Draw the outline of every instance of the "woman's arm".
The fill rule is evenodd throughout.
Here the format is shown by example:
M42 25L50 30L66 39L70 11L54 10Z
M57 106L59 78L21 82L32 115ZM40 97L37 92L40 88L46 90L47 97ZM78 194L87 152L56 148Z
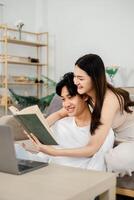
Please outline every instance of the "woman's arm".
M61 156L78 157L88 157L92 155L93 155L92 150L92 145L89 146L89 145L79 148L65 149L57 149L50 145L45 145L40 143L40 142L35 135L31 133L30 135L26 133L25 133L34 145L37 152L42 152L49 155L54 156ZM89 153L90 151L90 155Z
M52 147L45 146L41 148L41 151L54 156L63 156L82 157L89 157L94 155L100 148L103 144L109 132L116 114L116 112L119 112L119 103L117 98L112 92L108 91L106 95L102 109L101 118L102 125L99 126L97 130L96 128L95 134L91 136L90 141L86 146L80 148L64 149L56 149Z
M38 150L49 155L56 156L61 156L80 157L90 157L94 155L97 152L104 142L109 132L113 122L113 120L117 111L119 108L119 104L116 96L112 93L108 93L105 98L102 110L101 119L102 125L101 125L96 129L95 134L91 136L89 143L85 146L80 148L62 149L57 149L53 147L48 145L44 145L40 143L38 139L33 135L31 135L31 138L30 138Z
M53 113L47 117L47 121L49 126L50 126L56 122L58 120L63 118L67 116L67 111L63 108L61 109L60 110Z
M99 143L97 143L97 140L92 138L90 143L88 145L78 148L69 148L69 149L67 148L57 149L54 147L50 145L45 145L41 144L39 140L32 134L29 136L28 136L30 140L31 140L34 145L37 152L41 152L52 156L60 156L77 157L90 157L94 155L97 151Z

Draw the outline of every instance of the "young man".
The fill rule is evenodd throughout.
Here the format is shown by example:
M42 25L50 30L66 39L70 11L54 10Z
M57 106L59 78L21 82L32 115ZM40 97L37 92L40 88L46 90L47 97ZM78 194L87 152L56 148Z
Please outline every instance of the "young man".
M84 168L85 169L104 170L106 169L105 165L104 158L105 153L109 151L113 147L114 139L114 134L111 129L103 144L100 148L97 153L96 153L91 157L87 157L87 146L89 143L91 135L89 130L90 130L91 113L90 112L87 101L87 96L83 95L79 95L77 92L77 86L73 83L74 76L71 72L64 75L62 80L57 84L56 89L56 93L62 98L63 107L69 116L57 121L54 125L51 126L54 136L59 145L55 146L44 145L40 143L38 139L33 135L30 138L36 149L38 153L35 155L22 149L21 151L18 146L16 148L18 157L23 158L23 159L28 156L28 160L30 158L34 160L45 161L49 162L68 166ZM85 149L85 154L81 153L81 149ZM23 157L22 155L23 151ZM21 156L20 155L21 152Z

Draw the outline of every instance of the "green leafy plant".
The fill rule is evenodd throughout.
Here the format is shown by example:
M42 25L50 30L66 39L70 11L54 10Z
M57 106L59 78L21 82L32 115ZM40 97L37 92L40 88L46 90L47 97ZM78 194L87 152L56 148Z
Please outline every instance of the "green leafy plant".
M55 92L54 92L51 94L41 98L40 99L32 96L24 96L16 94L13 90L9 88L9 90L11 94L12 101L16 104L19 105L19 106L21 109L32 105L38 105L41 111L43 112L48 105L49 107L49 105L55 94Z

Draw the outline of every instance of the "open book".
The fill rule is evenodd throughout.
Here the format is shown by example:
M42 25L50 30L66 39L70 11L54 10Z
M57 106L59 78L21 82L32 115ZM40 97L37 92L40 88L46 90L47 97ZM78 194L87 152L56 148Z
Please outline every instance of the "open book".
M32 106L30 106L19 111L16 107L12 106L9 107L9 109L13 115L22 125L27 132L28 133L33 133L39 140L42 144L51 145L57 145L57 143L54 138L53 138L51 129L49 127L45 118L41 112L38 106L36 105Z

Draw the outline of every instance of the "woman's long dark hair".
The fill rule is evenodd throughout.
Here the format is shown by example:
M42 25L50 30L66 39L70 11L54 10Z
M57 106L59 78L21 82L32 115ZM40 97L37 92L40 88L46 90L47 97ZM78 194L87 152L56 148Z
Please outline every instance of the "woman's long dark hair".
M107 83L106 78L105 69L104 64L102 60L98 55L94 54L88 54L81 57L76 61L75 65L76 65L81 69L85 71L90 77L92 80L94 86L96 99L95 105L93 105L92 99L93 98L89 97L89 103L92 107L93 109L90 128L91 134L94 134L96 129L102 124L100 120L102 107L103 105L104 99L106 92L107 88L109 88L117 97L120 105L120 109L122 113L124 109L127 113L131 113L132 112L129 107L132 106L134 106L134 102L132 101L131 100L128 92L120 88L116 88L111 85L112 84Z

